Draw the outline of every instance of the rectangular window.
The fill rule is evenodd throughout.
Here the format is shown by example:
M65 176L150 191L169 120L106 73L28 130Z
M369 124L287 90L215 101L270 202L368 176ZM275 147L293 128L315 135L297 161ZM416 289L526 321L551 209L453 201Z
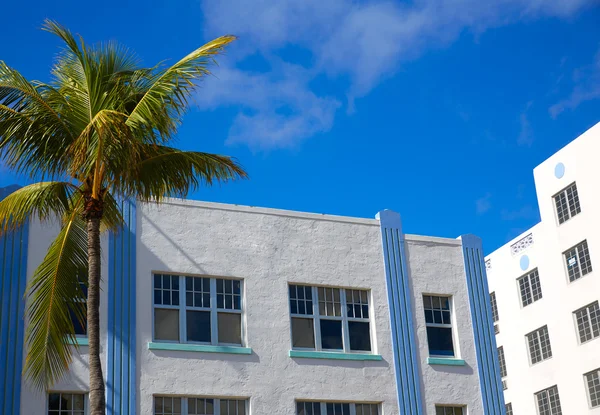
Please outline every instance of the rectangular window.
M436 411L436 415L465 415L467 414L466 409L466 407L462 406L451 406L443 405L445 406L436 405L435 407Z
M429 350L429 354L433 356L455 357L453 341L452 324L450 304L450 296L444 296L424 295L423 299Z
M523 307L527 306L538 300L542 298L542 293L538 270L537 268L517 279L521 296L521 302Z
M154 415L244 415L248 414L248 399L230 399L208 398L186 397L160 396L154 396Z
M590 402L590 406L593 408L600 407L600 369L597 369L584 375L587 384L588 390L588 394Z
M567 268L568 271L569 281L572 282L584 276L592 271L592 266L588 248L587 240L585 240L563 253Z
M575 311L574 314L578 330L580 343L584 343L594 339L600 337L600 309L599 302L595 300L595 302Z
M566 188L562 190L554 196L556 211L559 224L561 224L580 213L581 211L576 184L573 183Z
M372 352L369 310L369 292L365 290L305 286L301 285L289 285L289 294L292 334L292 348L331 351L360 352Z
M492 311L493 321L494 323L498 321L499 319L498 309L495 292L491 292L493 293L490 293L490 299Z
M78 337L87 337L87 316L85 315L87 307L87 299L88 295L87 282L85 278L85 274L80 276L78 276L79 284L74 301L83 304L83 310L84 314L83 319L80 318L75 310L71 309L69 310L71 321L73 325L74 329L74 334Z
M320 402L296 401L297 410L296 415L380 415L379 404L367 403L347 403L325 402Z
M48 394L48 415L84 415L86 411L85 398L85 393L75 393L57 392Z
M501 377L503 378L507 376L507 371L506 366L505 357L503 349L503 346L499 346L497 350L498 350L499 362Z
M508 403L505 405L506 415L513 415L512 404L513 403Z
M528 345L529 349L530 360L532 365L537 363L548 359L552 357L552 352L550 343L548 330L547 326L544 326L526 335Z
M154 274L154 288L153 292L154 304L154 340L159 341L221 345L242 345L242 280L161 274Z
M537 403L539 415L562 415L562 413L559 396L558 390L556 385L554 386L536 393L535 394L535 398Z

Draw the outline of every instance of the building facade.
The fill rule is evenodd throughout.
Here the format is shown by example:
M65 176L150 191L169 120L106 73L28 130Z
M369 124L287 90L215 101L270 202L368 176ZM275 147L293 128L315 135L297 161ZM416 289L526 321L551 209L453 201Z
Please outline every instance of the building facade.
M538 414L542 415L571 414L600 414L600 278L597 270L600 266L600 221L597 214L600 210L600 191L598 185L600 174L600 124L597 124L534 169L534 176L541 218L541 222L486 257L486 264L503 380L505 400L515 414Z
M425 415L502 414L504 409L480 238L465 234L457 239L404 235L398 213L383 210L373 220L172 199L161 206L123 203L126 226L102 239L103 280L101 306L102 361L106 380L108 413L113 414L320 415ZM58 228L33 222L16 233L2 237L2 306L0 353L9 357L0 359L0 379L8 379L12 389L0 388L0 413L12 414L84 415L87 402L88 379L85 328L79 326L78 348L68 376L44 394L33 389L21 374L23 358L24 283L42 259Z

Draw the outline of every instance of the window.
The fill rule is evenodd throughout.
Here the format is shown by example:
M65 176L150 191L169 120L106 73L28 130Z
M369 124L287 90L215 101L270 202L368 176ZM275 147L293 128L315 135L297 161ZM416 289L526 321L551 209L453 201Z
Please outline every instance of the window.
M497 350L498 350L499 362L501 377L503 378L507 376L507 371L506 366L505 357L503 349L503 346L499 346Z
M85 393L48 393L48 415L84 415L86 410L85 405Z
M535 394L535 398L537 402L538 410L539 415L562 415L562 413L559 396L558 390L556 385L554 386L536 393Z
M154 340L173 342L230 345L242 346L242 280L159 274L154 274Z
M505 405L506 415L513 415L512 404L513 403L508 403Z
M523 308L542 298L542 293L538 270L537 268L517 279L521 296L521 301Z
M532 365L537 363L548 359L552 357L552 354L547 325L540 328L526 335L527 340L529 349L530 359Z
M228 399L206 398L186 397L154 396L154 415L246 415L248 411L246 399Z
M436 415L466 415L466 411L464 406L440 406L436 405L435 410L436 408Z
M71 321L73 325L74 329L74 334L78 337L87 337L87 317L85 314L87 307L87 299L88 295L87 282L85 279L85 276L78 276L79 286L74 301L83 304L83 308L84 316L83 320L77 316L78 311L71 309L69 310Z
M584 375L587 383L589 399L590 401L590 406L593 408L600 407L600 368L593 371Z
M379 405L370 403L346 403L324 402L314 402L296 401L297 411L296 415L367 415L379 415Z
M490 299L492 311L493 321L494 323L498 321L499 319L498 309L497 304L495 292L491 292L493 293L490 293Z
M292 334L292 347L296 349L307 349L331 351L360 352L368 352L372 351L369 314L369 292L365 290L346 289L297 285L289 285L289 294Z
M429 350L430 355L435 356L440 356L451 357L455 356L453 341L451 313L450 308L450 296L442 296L424 295L423 299Z
M560 225L581 212L577 189L575 183L572 184L554 196L554 200L559 223Z
M600 336L600 311L599 302L597 301L574 312L579 336L580 343L584 343Z
M570 282L572 282L591 272L592 272L592 266L588 248L587 240L585 240L567 251L563 253L567 267Z

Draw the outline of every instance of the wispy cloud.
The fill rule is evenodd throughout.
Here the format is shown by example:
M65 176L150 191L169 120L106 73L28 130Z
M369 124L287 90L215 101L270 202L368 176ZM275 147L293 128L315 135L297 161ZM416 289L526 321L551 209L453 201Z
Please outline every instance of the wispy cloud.
M529 118L528 112L532 105L534 101L529 101L526 106L524 110L520 115L520 130L517 142L518 146L524 146L529 147L533 144L534 138L533 132Z
M224 82L210 81L200 95L200 104L206 107L229 105L240 108L229 134L229 143L245 143L256 148L289 147L314 134L330 130L342 101L347 101L347 111L353 112L355 99L364 96L385 79L395 74L402 63L418 57L425 49L444 47L453 42L465 29L478 34L489 28L503 26L519 20L527 20L547 16L567 18L595 0L501 0L490 2L475 0L417 0L409 4L382 0L358 2L351 0L202 0L207 36L229 33L239 35L241 39L235 52L236 60L225 61L215 74ZM315 78L324 75L332 79L348 80L346 90L335 96L320 95L310 85ZM308 52L310 63L305 67L283 64L279 52L287 46L294 46ZM239 68L239 60L254 54L262 56L271 66L269 70L257 73L248 73ZM207 93L216 82L215 90Z
M574 109L584 102L600 98L600 50L598 50L593 63L584 67L575 70L572 77L574 86L568 97L556 103L549 108L550 115L555 118L565 111Z
M492 205L491 201L492 197L492 194L488 192L484 196L480 198L475 201L475 206L476 214L478 215L482 215L489 211L491 209Z
M501 219L505 221L510 221L526 219L532 219L536 217L538 213L537 212L532 205L525 205L520 208L515 210L502 209L501 214Z

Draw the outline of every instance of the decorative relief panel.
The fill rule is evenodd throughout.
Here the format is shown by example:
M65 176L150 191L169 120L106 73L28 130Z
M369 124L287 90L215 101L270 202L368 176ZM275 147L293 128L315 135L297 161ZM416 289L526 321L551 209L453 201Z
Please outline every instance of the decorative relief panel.
M511 253L512 255L516 255L522 251L526 249L534 243L533 236L532 232L524 237L513 244L511 246Z

